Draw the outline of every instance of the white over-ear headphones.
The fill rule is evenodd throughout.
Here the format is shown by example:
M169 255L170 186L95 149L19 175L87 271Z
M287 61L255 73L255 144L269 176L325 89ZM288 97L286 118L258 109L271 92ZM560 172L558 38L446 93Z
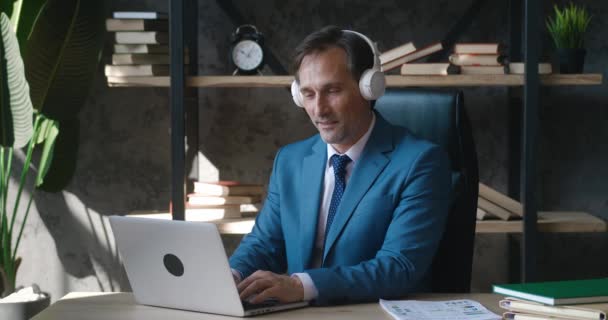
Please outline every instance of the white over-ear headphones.
M373 68L369 69L366 69L362 74L359 81L359 87L361 95L367 100L376 100L384 94L386 86L385 74L381 70L381 65L378 52L376 47L368 37L358 32L349 30L342 30L342 32L347 32L355 34L364 39L368 44L372 50L374 58ZM302 98L298 82L294 80L291 85L291 93L295 104L300 107L304 107Z

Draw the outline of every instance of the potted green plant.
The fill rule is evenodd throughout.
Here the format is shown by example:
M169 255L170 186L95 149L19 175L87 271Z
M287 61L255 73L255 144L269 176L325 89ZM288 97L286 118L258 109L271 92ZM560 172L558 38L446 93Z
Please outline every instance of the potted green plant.
M23 198L34 156L34 150L42 145L42 151L39 157L35 179L36 187L41 184L47 171L51 153L58 131L56 122L45 117L33 108L29 92L29 86L25 76L24 66L17 39L8 16L3 11L0 15L0 131L0 297L5 297L15 290L16 275L21 259L17 254L21 239L33 198L33 191ZM0 303L0 313L12 319L26 319L38 310L49 305L49 295L41 295L30 301L13 301ZM18 177L17 182L12 182L13 164L17 163L15 155L23 148L25 158L20 172L15 172ZM16 223L17 216L21 216L20 223Z
M571 3L561 9L556 4L554 7L554 16L547 19L546 24L549 33L556 47L559 60L559 69L561 73L582 73L586 51L584 47L584 36L590 22L591 17L586 9Z

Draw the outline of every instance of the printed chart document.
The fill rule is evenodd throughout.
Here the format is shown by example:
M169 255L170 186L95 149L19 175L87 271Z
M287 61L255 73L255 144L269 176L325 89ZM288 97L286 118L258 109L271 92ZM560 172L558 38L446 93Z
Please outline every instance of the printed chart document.
M399 300L384 300L380 299L380 306L396 320L490 320L500 320L502 317L490 311L476 301L465 299L460 300L438 301Z

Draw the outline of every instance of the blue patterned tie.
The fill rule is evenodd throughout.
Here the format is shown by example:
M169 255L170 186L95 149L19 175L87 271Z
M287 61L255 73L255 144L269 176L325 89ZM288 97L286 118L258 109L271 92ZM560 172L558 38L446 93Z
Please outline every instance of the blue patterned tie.
M330 159L333 167L335 180L335 184L329 208L325 232L325 239L326 239L333 221L345 189L345 180L346 166L352 160L346 155L341 156L334 154Z

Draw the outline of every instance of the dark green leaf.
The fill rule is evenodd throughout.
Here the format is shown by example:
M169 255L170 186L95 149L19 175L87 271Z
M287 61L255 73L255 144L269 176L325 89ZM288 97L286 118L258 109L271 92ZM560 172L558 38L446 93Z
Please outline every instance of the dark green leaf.
M103 46L104 24L104 1L56 0L48 0L47 4L40 13L26 47L24 59L26 66L26 75L31 87L32 102L35 108L51 119L60 120L75 118L85 102L100 58L100 53Z
M55 120L45 119L42 125L39 137L42 137L44 144L40 160L38 167L38 172L35 184L38 188L44 181L46 175L52 162L53 152L55 142L59 132L59 129Z
M53 152L52 159L47 166L49 167L43 182L39 187L42 190L49 192L57 192L62 190L69 182L75 172L78 148L79 136L79 122L77 118L72 120L59 121L60 132L56 139Z
M12 146L16 148L20 148L26 145L31 138L33 133L32 120L33 109L29 94L29 89L24 72L24 66L21 57L17 40L9 19L4 13L0 13L0 28L2 40L1 49L2 55L1 64L2 96L0 100L0 110L3 132L1 142L3 146ZM9 127L12 132L6 132Z

